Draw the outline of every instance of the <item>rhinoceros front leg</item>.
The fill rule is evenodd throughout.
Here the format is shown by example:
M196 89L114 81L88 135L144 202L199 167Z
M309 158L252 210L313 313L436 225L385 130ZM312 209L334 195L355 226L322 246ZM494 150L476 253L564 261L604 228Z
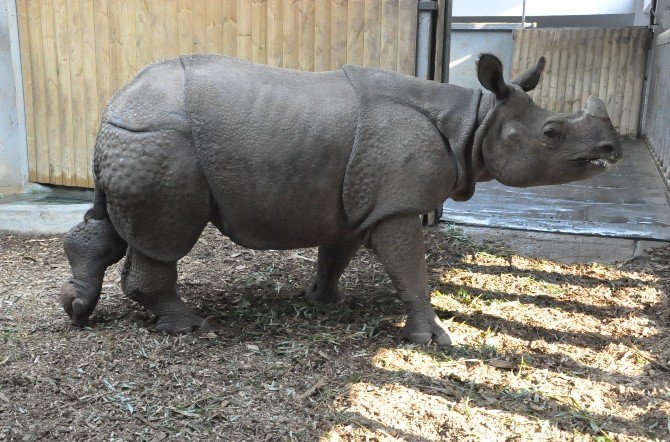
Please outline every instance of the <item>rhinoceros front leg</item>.
M306 295L306 299L310 302L316 304L333 304L342 302L344 299L344 295L338 285L339 280L349 262L361 245L363 239L356 237L326 246L319 247L317 267L317 276L313 285Z
M171 333L186 332L209 329L207 321L192 312L177 294L175 286L177 279L177 265L176 261L165 262L152 259L129 247L122 273L122 288L125 294L146 308L159 318L155 330Z
M451 340L443 325L433 310L430 300L430 296L425 258L425 251L421 229L421 221L418 215L410 215L393 217L383 221L375 227L370 239L373 251L378 256L404 302L408 315L406 323L401 332L401 336L415 343L428 343L432 340L440 345L451 345Z

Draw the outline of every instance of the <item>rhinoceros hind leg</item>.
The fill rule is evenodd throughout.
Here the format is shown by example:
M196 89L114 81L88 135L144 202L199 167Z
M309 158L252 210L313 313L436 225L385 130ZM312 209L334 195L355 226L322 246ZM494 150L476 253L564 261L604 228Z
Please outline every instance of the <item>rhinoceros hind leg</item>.
M63 307L72 320L72 324L80 327L86 324L99 299L104 275L106 268L122 258L126 249L126 243L118 235L108 218L99 219L89 218L73 227L64 237L64 248L74 276L64 283L61 288L60 297Z
M451 345L451 340L444 326L436 315L431 305L425 258L425 251L421 229L421 221L419 216L410 215L393 217L383 221L375 227L371 235L371 243L373 251L380 259L385 269L391 278L405 305L408 317L406 323L401 332L402 337L412 342L424 344L432 341L440 345Z
M344 240L340 242L326 246L319 247L317 267L317 276L315 281L311 288L306 294L306 299L311 303L324 305L340 303L344 301L344 295L338 285L338 282L346 267L362 243L361 238L356 238Z
M155 330L171 333L202 331L209 329L207 321L190 310L177 294L175 286L177 279L177 265L176 261L165 262L152 259L129 247L121 275L123 292L129 297L143 306L158 318Z

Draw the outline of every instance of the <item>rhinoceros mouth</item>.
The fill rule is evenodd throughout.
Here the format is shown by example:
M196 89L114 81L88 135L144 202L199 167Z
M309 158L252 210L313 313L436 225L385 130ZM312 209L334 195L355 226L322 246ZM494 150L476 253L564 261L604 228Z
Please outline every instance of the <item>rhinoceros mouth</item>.
M597 159L592 159L588 160L589 163L597 167L604 168L608 168L612 166L615 162L610 160L606 158L599 158Z
M620 160L620 156L614 155L610 155L606 156L589 158L580 158L576 160L586 164L594 166L598 168L604 168L608 169Z

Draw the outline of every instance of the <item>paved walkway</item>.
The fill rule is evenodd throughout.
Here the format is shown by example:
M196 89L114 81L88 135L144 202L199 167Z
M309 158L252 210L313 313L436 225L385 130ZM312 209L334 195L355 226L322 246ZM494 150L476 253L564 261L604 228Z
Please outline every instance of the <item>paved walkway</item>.
M92 207L93 190L80 190L43 186L35 186L34 192L30 192L20 195L0 197L0 233L47 234L58 234L67 232L71 227L83 220L83 214Z
M630 140L623 143L624 156L622 161L611 171L586 180L565 185L518 189L507 187L495 182L479 183L474 197L469 202L461 203L449 200L445 204L442 220L461 225L500 228L541 232L564 233L621 238L670 241L670 209L667 192L649 152L642 141Z

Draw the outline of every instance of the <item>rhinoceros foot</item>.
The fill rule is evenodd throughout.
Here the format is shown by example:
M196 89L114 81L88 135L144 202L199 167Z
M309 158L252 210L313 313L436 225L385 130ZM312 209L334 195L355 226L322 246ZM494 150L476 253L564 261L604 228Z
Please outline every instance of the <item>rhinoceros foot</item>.
M411 342L419 344L427 344L433 342L442 346L452 345L452 341L440 319L434 316L431 319L426 319L418 317L408 318L407 322L401 331L401 336Z
M71 319L72 325L79 327L83 327L88 324L88 319L95 307L99 299L100 289L93 285L77 279L71 278L62 285L60 293L60 299L63 307Z
M337 287L326 289L321 289L317 284L315 284L305 295L306 299L310 304L317 305L329 305L341 303L344 301L345 297L343 292Z
M156 330L160 332L173 333L173 334L194 332L198 331L203 332L211 331L211 327L205 318L204 319L194 314L190 314L185 317L179 317L165 316L159 317L158 321L156 325Z

